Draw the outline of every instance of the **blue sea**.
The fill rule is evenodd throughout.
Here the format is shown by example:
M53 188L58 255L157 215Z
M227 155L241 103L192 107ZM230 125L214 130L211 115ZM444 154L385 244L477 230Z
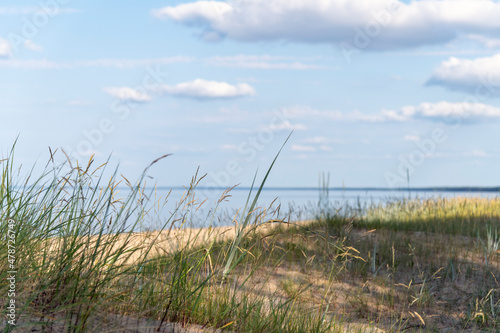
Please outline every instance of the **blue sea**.
M413 189L409 190L334 188L324 192L317 188L265 188L260 194L255 215L265 212L267 219L284 219L295 221L314 218L323 206L340 214L358 214L371 205L389 202L393 200L462 197L487 197L492 198L500 196L497 188L467 188ZM160 188L149 192L150 204L156 200L162 202L149 211L144 227L151 229L158 229L171 224L176 219L175 227L185 226L194 227L223 226L233 225L235 219L239 220L250 192L250 188L236 188L227 193L227 197L219 202L226 189L202 188L196 189L195 194L183 203L181 209L175 211L186 192L186 188ZM251 194L250 204L256 193L255 188ZM189 201L191 205L185 205Z

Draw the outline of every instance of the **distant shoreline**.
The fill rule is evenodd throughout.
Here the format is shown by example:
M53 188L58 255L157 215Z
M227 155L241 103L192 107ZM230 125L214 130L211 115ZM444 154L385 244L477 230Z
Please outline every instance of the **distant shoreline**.
M470 187L464 186L462 187L410 187L394 188L372 187L332 187L327 189L330 191L370 191L401 192L409 192L407 191L416 192L500 192L500 187L480 187L472 186ZM261 191L319 191L319 187L264 187ZM161 190L182 190L186 187L178 186L169 187L167 186L157 186L156 189ZM225 190L229 187L204 187L200 186L195 188L199 190ZM231 191L250 191L251 187L236 187ZM119 187L119 189L129 189L125 187ZM153 187L146 187L146 189L153 189Z

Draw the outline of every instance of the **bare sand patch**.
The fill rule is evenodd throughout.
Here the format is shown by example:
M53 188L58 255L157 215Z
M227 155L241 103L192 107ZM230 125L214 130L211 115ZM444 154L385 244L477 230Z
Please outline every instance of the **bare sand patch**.
M115 235L109 235L82 237L79 241L84 244L82 253L89 254L101 251L106 251L111 255L114 253L122 253L115 264L122 265L129 265L143 260L157 257L177 252L177 251L195 248L213 242L229 241L235 238L239 231L237 226L229 227L188 228L132 233L126 233ZM256 226L249 226L242 230L244 234L250 232L256 232L264 235L272 233L278 228L293 228L299 226L304 227L312 223L311 220L290 223L281 221L273 221ZM63 245L64 239L51 240L50 251L55 254ZM101 248L96 250L97 246Z

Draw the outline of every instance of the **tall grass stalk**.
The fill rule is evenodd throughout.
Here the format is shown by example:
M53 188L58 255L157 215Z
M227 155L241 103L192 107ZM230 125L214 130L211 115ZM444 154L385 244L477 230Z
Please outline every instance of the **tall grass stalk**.
M321 173L319 177L319 198L318 202L319 214L319 218L323 220L328 218L327 214L329 213L330 209L329 187L330 181L330 174Z
M252 191L255 183L256 175L255 176L252 183L251 189L247 198L247 200L240 219L243 222L239 224L236 236L233 241L229 250L228 257L226 264L222 273L222 281L227 278L227 277L230 272L234 267L233 262L236 258L236 264L238 261L236 255L239 246L245 233L245 230L251 221L252 215L256 206L262 190L273 167L286 143L287 143L293 132L292 131L287 138L276 155L266 173L256 193L250 206L247 211L248 204L250 200Z

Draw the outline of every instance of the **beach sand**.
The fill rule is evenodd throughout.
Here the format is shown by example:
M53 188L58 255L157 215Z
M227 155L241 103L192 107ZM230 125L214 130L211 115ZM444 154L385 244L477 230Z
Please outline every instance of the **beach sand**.
M126 233L115 235L110 235L83 237L81 242L86 243L84 247L86 255L90 255L96 251L97 243L101 249L113 253L123 253L127 250L134 249L130 253L122 254L117 262L120 265L129 265L145 259L149 259L172 253L190 248L194 248L209 244L212 242L229 241L235 238L238 232L237 226L229 227L188 228L132 233ZM249 226L242 231L244 234L250 232L256 232L264 235L272 233L277 228L289 228L298 226L305 227L313 221L310 220L290 223L279 221L271 221L257 226ZM64 245L62 241L51 240L51 252L56 253L59 248Z

